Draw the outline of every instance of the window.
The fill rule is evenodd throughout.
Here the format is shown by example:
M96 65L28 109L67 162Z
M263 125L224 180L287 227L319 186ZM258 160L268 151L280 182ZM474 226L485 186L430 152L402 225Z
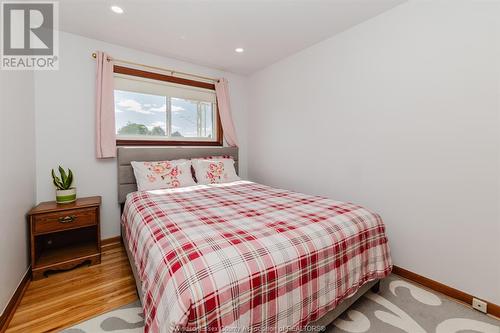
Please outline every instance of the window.
M217 111L215 91L212 84L116 66L115 67L115 115L117 144L122 145L222 145L222 131Z

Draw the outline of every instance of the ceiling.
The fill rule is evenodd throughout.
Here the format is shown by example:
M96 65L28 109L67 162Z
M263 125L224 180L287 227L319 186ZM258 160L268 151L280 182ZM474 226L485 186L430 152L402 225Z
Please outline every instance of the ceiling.
M61 30L151 53L241 74L250 74L292 54L375 16L405 1L402 0L196 0L60 0L60 26ZM110 5L118 5L124 10L124 14L115 14L110 9ZM244 48L245 52L237 54L234 50L238 47Z

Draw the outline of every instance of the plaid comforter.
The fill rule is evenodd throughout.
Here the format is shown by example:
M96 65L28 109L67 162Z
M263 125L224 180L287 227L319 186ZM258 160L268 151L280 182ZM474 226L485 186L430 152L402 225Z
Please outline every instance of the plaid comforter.
M239 330L275 332L300 328L331 310L340 302L355 293L365 282L387 276L392 268L384 225L380 216L356 205L274 188L246 181L238 181L232 183L133 193L129 194L122 217L127 245L133 255L142 284L146 332L171 332L176 330L203 332L231 331Z

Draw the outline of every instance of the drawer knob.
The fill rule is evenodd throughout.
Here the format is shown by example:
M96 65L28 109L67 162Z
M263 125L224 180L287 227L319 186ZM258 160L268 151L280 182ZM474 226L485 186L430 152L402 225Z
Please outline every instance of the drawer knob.
M70 223L75 221L76 220L76 216L73 215L69 216L61 217L58 219L60 223Z

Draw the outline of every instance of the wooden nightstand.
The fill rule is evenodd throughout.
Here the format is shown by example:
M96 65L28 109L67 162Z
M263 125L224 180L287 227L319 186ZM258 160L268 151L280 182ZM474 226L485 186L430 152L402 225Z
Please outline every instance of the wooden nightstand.
M68 270L86 263L93 265L101 262L100 213L101 196L80 198L73 203L65 204L58 204L54 202L43 202L32 209L29 213L32 279L36 280L45 276L52 271Z

